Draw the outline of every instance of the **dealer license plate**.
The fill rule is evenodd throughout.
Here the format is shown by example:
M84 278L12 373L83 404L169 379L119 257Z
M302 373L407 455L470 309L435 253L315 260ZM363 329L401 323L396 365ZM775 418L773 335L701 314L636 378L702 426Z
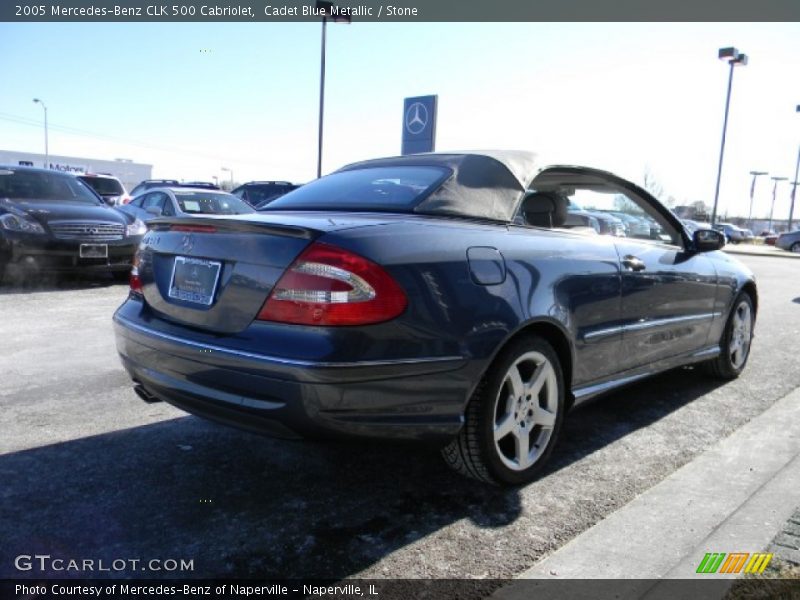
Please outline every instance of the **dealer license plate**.
M217 285L221 266L220 262L187 257L177 256L174 263L173 272L169 290L169 297L206 306L212 303Z
M108 258L108 246L105 244L81 244L79 248L79 258Z

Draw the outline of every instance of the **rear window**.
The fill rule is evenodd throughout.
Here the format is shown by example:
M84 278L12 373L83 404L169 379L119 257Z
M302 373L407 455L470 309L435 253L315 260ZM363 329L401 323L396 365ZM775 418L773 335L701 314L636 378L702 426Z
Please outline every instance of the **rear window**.
M376 211L410 211L451 175L451 171L446 168L422 166L395 166L368 168L337 172L307 184L269 203L263 210L317 210L334 211L353 210Z
M0 198L4 198L34 201L38 200L47 201L57 200L70 201L77 201L95 204L100 202L98 198L85 183L75 177L54 172L32 171L0 168Z
M270 201L298 188L298 185L286 184L261 184L246 186L243 191L246 195L247 201L254 206L260 205Z
M254 209L243 201L230 194L222 193L215 193L196 191L173 191L175 197L182 212L192 214L220 214L227 215L253 213Z
M101 195L121 195L125 193L121 184L118 180L112 178L96 177L78 177L83 181L89 185Z

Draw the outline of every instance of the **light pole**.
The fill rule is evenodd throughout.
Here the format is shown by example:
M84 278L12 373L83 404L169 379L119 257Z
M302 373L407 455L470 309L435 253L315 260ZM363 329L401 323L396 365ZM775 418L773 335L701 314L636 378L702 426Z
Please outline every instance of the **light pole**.
M214 175L213 175L210 177L214 180L214 184L218 186L219 184L219 180L218 176Z
M45 144L45 168L49 168L49 161L48 138L48 129L47 112L47 108L43 101L38 98L34 98L33 102L41 105L44 111L44 122Z
M788 224L788 231L792 231L793 214L795 202L797 184L800 167L800 146L798 149L798 154L794 179L792 192L791 195L790 210ZM796 112L800 112L800 105L796 105Z
M787 177L771 177L770 179L774 181L772 196L772 200L769 219L768 231L772 231L774 204L775 202L777 185L779 181L784 181L788 179Z
M230 173L230 184L231 190L233 189L234 177L233 170L229 168L225 167L221 167L221 171Z
M326 27L328 15L336 22L350 23L351 19L349 15L334 16L332 10L334 5L333 1L317 0L315 7L322 15L321 53L320 74L319 120L318 121L318 147L317 178L321 177L322 163L323 137L324 101L325 78L326 62Z
M748 224L752 229L752 216L754 196L755 186L757 177L763 175L768 175L768 172L752 171L750 173L752 176L752 181L750 191L750 205L748 217Z
M730 66L725 107L724 119L719 161L715 193L711 219L711 225L715 224L717 211L725 144L732 84L732 80L734 67L738 65L745 66L748 61L748 57L744 53L740 53L735 47L720 48L718 54L719 59L727 61Z

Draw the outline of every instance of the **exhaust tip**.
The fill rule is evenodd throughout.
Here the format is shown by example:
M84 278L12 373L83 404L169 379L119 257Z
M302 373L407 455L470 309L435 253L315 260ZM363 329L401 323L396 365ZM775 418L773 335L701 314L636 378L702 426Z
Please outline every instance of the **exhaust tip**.
M134 391L141 399L147 403L152 403L161 402L161 399L160 399L149 392L140 384L134 386Z

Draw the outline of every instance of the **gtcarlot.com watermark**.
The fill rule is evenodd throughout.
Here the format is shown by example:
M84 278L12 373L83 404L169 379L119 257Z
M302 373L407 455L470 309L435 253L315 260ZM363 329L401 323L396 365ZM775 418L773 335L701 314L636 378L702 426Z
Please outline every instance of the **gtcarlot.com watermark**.
M129 571L146 572L189 572L194 570L194 560L178 559L150 559L118 558L109 560L86 558L70 558L54 557L47 554L23 555L16 556L14 563L15 568L20 571L87 573L100 572L125 572Z

